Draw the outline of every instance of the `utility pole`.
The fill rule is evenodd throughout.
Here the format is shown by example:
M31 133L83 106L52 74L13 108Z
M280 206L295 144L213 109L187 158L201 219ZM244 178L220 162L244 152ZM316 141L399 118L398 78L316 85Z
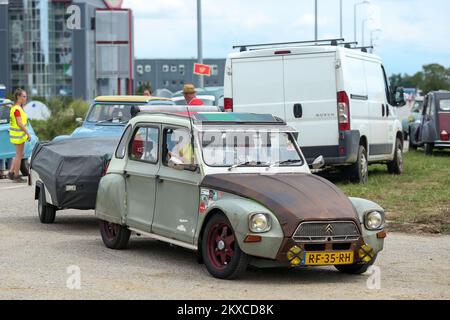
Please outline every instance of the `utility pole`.
M197 0L197 43L198 59L198 63L202 64L203 63L202 42L202 27L201 6L201 0ZM203 88L204 86L204 80L203 75L198 75L198 87Z
M343 36L343 0L340 0L340 37L342 40Z
M368 4L370 4L370 1L367 0L357 3L354 4L354 41L357 42L357 7L361 5Z
M318 0L315 0L315 40L318 40Z

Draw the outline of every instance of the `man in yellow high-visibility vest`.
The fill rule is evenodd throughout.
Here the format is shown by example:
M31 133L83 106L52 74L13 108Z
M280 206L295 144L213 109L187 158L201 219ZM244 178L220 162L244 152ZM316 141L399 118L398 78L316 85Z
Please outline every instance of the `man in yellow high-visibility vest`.
M10 142L15 145L16 149L16 155L14 159L9 172L8 177L16 182L26 182L26 179L23 179L19 174L21 162L24 155L24 147L26 141L31 141L31 137L28 131L27 127L28 121L27 116L23 108L27 100L27 94L25 90L21 89L16 89L14 96L14 104L10 111L10 127L9 132L10 138Z

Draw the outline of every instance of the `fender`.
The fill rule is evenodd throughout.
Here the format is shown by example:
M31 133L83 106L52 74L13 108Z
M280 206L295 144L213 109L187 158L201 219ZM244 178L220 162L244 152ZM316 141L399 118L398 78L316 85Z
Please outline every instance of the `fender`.
M127 210L126 203L126 194L125 181L124 177L120 174L109 173L100 179L96 202L96 207L95 214L99 219L118 224L125 225L126 221L126 215L121 214Z
M349 197L350 200L353 204L358 214L361 229L363 237L365 243L370 245L375 251L377 253L383 250L384 243L384 239L378 239L377 235L381 230L374 231L366 229L364 222L364 218L365 214L372 211L376 211L380 212L384 214L384 209L376 203L369 200L359 198Z

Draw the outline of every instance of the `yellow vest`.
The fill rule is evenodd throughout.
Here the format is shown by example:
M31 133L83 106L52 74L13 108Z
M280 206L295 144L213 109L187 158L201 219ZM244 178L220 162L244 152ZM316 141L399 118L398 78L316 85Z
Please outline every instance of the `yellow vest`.
M10 113L10 127L9 131L10 137L10 142L13 144L22 144L26 142L27 140L27 136L25 132L21 129L20 128L17 123L16 118L14 114L17 109L20 112L21 116L22 124L27 127L27 116L23 109L19 105L15 105L11 108Z

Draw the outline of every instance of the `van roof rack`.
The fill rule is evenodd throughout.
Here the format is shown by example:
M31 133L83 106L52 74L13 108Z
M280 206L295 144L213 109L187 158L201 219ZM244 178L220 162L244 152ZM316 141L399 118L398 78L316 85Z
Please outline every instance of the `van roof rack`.
M236 45L232 47L233 49L240 48L241 52L245 51L250 47L264 47L275 46L284 45L303 44L314 43L316 44L328 42L332 45L336 46L346 40L343 38L339 38L335 39L328 39L316 40L300 41L288 42L270 43L258 44L254 44Z
M363 46L359 47L355 47L351 49L359 49L363 52L367 53L368 52L367 49L372 49L375 47L373 46Z

